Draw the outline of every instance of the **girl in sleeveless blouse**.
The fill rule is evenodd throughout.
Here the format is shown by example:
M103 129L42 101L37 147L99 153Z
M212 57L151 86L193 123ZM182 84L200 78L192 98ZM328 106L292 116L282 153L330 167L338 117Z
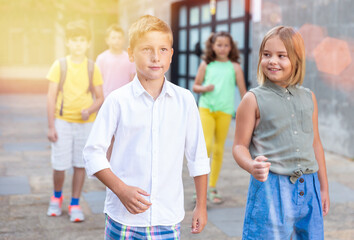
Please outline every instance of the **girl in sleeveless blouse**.
M303 40L300 34L290 27L279 26L272 29L265 36L260 46L257 77L260 86L246 93L239 106L236 118L236 129L233 150L233 155L238 165L251 174L243 231L243 239L324 239L323 218L328 212L330 204L324 151L321 142L318 129L318 111L316 98L313 92L301 86L305 72L305 53Z

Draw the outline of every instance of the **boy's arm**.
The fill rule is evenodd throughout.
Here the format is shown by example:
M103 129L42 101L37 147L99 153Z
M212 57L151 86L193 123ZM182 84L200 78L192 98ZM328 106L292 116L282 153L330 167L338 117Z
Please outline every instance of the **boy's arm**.
M58 138L58 136L55 127L55 113L57 97L59 86L59 84L55 82L49 81L49 84L47 98L47 111L48 127L48 131L47 136L50 142L56 142Z
M191 232L194 234L199 233L203 230L207 222L207 191L207 174L203 175L194 177L194 181L195 185L197 198L196 199L196 205L193 212L192 224L192 228Z
M263 156L257 156L254 161L250 154L249 150L249 146L254 129L256 124L257 116L257 110L258 108L255 96L251 92L247 92L243 98L237 110L236 119L236 126L234 142L233 146L232 151L234 158L240 167L244 169L248 172L253 175L253 177L262 182L266 181L269 173L270 163L266 162L267 158Z
M143 190L137 187L128 186L119 178L109 169L104 169L94 174L98 179L110 189L113 193L117 195L117 196L128 211L133 214L137 214L145 212L151 205L151 203L144 199L143 196L149 196L149 194Z
M322 144L320 139L318 127L318 108L316 98L313 92L312 93L312 97L314 105L314 110L312 119L313 123L313 129L314 137L313 146L316 160L317 160L319 167L318 176L320 183L321 198L322 204L323 216L326 216L328 214L330 206L329 190L328 183L326 165L325 160L325 156Z
M102 85L98 85L100 86L94 86L93 88L95 97L92 105L88 108L81 111L83 121L84 120L88 120L89 116L93 113L98 111L102 104L104 100Z
M138 188L127 185L111 171L111 166L106 157L106 153L112 138L119 124L120 114L119 104L116 98L112 96L107 96L107 98L99 112L93 125L85 146L83 150L83 158L85 162L85 167L89 177L95 176L103 183L115 193L127 210L133 214L144 212L151 204L144 199L142 195L149 196L146 192Z
M206 197L207 187L207 175L210 171L210 164L209 159L207 153L203 131L198 109L194 98L192 94L188 91L188 103L187 101L188 110L185 115L188 116L186 127L185 154L188 163L187 164L189 170L190 176L194 177L195 186L197 195L196 204L193 214L192 223L192 233L200 233L206 225L207 221Z
M214 85L210 84L212 85L203 86L202 84L204 80L205 74L206 69L207 65L205 61L202 61L198 69L197 76L196 74L195 81L193 87L193 91L197 93L201 93L213 91L214 89Z

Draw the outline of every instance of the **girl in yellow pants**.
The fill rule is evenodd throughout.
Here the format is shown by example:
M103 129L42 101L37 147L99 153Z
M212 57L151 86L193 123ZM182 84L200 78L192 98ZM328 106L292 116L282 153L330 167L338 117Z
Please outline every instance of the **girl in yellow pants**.
M224 145L227 136L230 123L232 117L235 113L237 107L236 104L235 94L238 89L241 97L247 92L246 87L241 66L240 67L239 60L240 56L237 48L230 34L226 32L212 33L206 42L205 53L194 82L193 91L201 94L198 102L209 158L212 154L212 160L210 177L209 182L208 199L213 203L221 203L222 199L216 189L216 185L221 168L223 159Z
M213 200L217 198L220 202L214 202L217 203L221 202L221 197L217 194L216 189L216 185L222 165L223 160L224 146L227 136L229 128L230 123L232 118L232 115L220 111L212 112L206 108L199 108L200 114L208 155L210 158L212 154L212 156L210 177L209 178L209 199ZM210 196L210 195L214 194L214 196Z

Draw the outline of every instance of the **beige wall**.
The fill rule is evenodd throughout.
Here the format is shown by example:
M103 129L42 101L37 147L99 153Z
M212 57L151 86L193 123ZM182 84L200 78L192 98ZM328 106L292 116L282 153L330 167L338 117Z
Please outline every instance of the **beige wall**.
M128 33L129 26L141 16L148 14L158 17L163 20L170 24L171 16L171 11L170 7L171 3L177 1L161 0L120 0L118 7L118 14L120 23L123 29Z

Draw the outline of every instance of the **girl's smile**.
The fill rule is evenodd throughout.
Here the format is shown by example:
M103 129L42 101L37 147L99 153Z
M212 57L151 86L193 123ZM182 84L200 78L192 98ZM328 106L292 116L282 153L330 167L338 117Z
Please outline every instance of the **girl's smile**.
M287 51L281 39L277 36L270 38L266 43L262 55L261 64L262 70L269 80L280 86L285 87L288 85L288 81L292 73L292 68L290 60L288 57Z

